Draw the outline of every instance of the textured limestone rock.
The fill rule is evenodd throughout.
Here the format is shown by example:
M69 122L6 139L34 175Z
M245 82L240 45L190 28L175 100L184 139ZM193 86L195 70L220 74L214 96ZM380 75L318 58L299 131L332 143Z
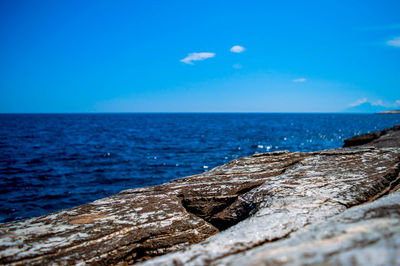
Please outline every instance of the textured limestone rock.
M282 241L315 224L322 223L354 206L370 202L397 189L399 182L400 160L400 147L396 146L389 148L387 144L383 149L365 146L305 153L274 152L241 158L202 174L176 180L163 185L139 189L126 190L113 196L71 209L39 217L0 225L0 264L70 264L75 263L98 264L119 264L141 262L148 264L164 264L185 263L190 264L229 263L246 256L247 252ZM386 133L381 135L397 139L392 133Z
M315 265L400 265L400 190L373 202L348 209L342 213L327 220L307 226L285 239L264 245L242 253L226 257L218 261L218 264L247 265L296 265L300 264Z
M386 129L382 131L374 132L361 135L348 139L344 140L344 144L343 147L348 147L364 145L365 146L373 146L378 148L387 147L400 147L400 124L393 127Z
M253 215L234 226L198 244L190 246L182 251L151 260L144 264L161 265L173 263L195 265L201 265L213 263L218 264L224 262L224 258L242 253L248 250L287 238L293 233L308 225L320 222L343 212L350 207L375 200L375 199L396 189L400 180L399 175L400 165L398 148L391 148L377 149L371 148L369 149L347 150L332 150L308 154L300 161L294 164L281 174L269 177L265 183L241 196L239 200L244 204L253 204ZM226 210L232 209L233 214L235 209L234 205Z

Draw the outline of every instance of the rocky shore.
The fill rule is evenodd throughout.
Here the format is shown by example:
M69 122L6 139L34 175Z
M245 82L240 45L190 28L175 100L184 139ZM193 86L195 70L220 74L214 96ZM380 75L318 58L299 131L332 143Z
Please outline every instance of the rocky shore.
M355 137L345 141L344 148L312 152L289 152L285 151L261 154L240 158L202 174L179 179L157 186L123 191L115 195L78 207L34 218L0 225L0 264L20 265L25 264L97 264L120 265L139 263L151 265L177 265L234 264L238 265L281 264L351 264L400 265L400 259L400 130L399 125L390 129Z

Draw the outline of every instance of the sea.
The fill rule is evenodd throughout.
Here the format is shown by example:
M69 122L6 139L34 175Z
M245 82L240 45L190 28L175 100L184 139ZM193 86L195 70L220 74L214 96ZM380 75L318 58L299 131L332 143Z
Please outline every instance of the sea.
M254 154L281 150L298 151L314 151L342 147L344 139L360 134L384 129L400 123L400 114L333 114L297 113L115 113L97 114L0 114L0 219L1 223L37 216L87 203L128 189L156 185L178 178L201 173L240 157Z

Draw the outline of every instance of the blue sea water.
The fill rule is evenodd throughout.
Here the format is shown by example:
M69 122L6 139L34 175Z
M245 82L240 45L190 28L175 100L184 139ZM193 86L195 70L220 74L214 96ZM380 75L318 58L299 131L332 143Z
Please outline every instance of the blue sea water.
M79 205L113 194L125 189L140 187L164 183L173 179L203 172L239 157L265 152L280 150L301 151L311 151L341 147L344 139L359 134L383 129L400 123L400 115L386 114L282 114L262 113L258 114L208 113L185 113L181 114L0 114L0 222L4 222L36 216Z

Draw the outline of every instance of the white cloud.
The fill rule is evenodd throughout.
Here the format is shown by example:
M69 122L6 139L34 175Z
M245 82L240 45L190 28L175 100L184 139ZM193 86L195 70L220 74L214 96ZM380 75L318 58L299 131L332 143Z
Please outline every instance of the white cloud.
M382 100L378 100L374 102L371 102L371 105L374 106L378 106L387 107L387 105L384 105Z
M242 65L240 64L234 64L232 67L236 69L241 69L242 67Z
M390 108L392 108L400 106L400 100L396 100L394 103L386 102L384 103L382 100L378 100L374 102L371 102L371 105L376 106L380 106Z
M363 99L359 99L353 103L349 104L349 107L353 107L358 106L364 103L368 102L369 101L365 98L361 98Z
M386 42L387 45L396 47L400 47L400 37L397 37L393 39Z
M245 51L245 48L244 47L239 45L237 45L233 46L230 50L232 52L237 53L241 53Z
M305 78L297 78L299 79L294 79L293 82L305 82L308 80Z
M370 105L375 106L379 106L387 108L392 108L399 107L400 105L400 100L396 100L394 103L386 102L385 103L380 99L376 101L369 101L365 98L361 98L363 99L359 99L353 103L352 103L347 106L352 107L358 106L365 103L370 103Z
M396 108L400 107L400 100L396 100L393 104L388 104L387 106L389 107Z
M188 54L188 56L183 59L180 60L180 62L182 62L186 64L193 64L192 60L193 61L201 61L206 59L211 58L215 56L215 53L209 52L203 52L199 53L192 53Z

